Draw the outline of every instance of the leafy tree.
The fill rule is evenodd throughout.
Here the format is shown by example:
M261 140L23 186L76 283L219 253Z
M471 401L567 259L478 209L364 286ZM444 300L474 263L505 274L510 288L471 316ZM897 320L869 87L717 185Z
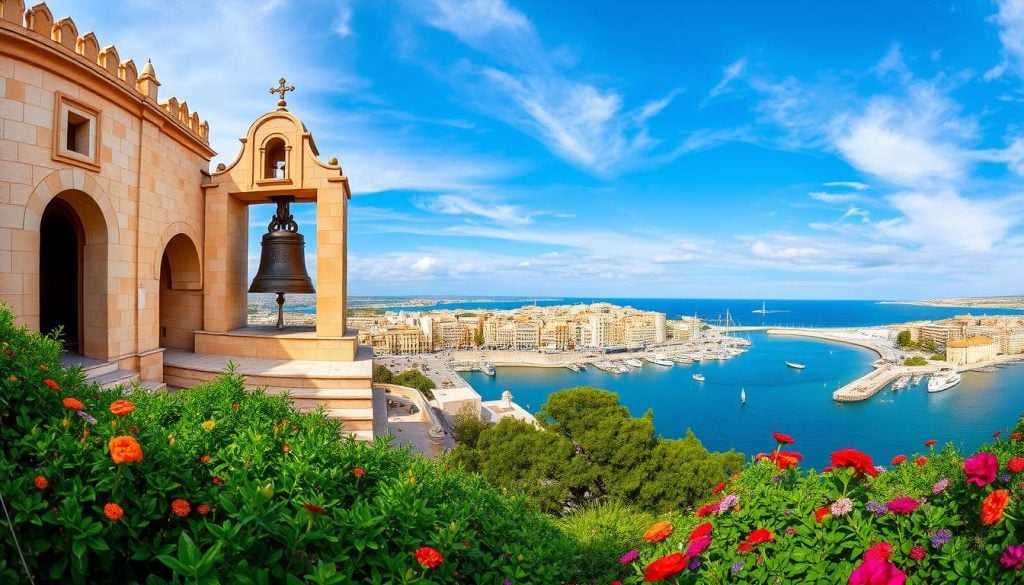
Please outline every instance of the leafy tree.
M452 433L456 442L471 449L476 447L481 432L492 425L481 418L479 409L471 404L467 404L460 408L453 417L452 424Z
M914 356L905 360L904 365L909 366L921 366L928 365L928 359L922 356Z
M897 342L897 346L902 348L911 346L913 342L912 339L911 332L908 330L903 330L898 333L896 341Z
M418 369L409 369L393 378L393 383L404 386L415 388L421 391L427 399L433 399L434 397L432 390L437 386L433 380Z
M691 506L729 473L742 467L743 457L736 453L709 453L691 432L681 439L664 439L656 434L651 411L636 419L619 402L617 394L589 387L578 387L553 393L537 415L540 430L526 423L502 423L480 431L476 449L463 445L456 449L456 462L483 474L489 481L507 489L519 491L534 499L542 509L558 513L581 507L593 502L618 502L657 512ZM530 461L536 461L537 469L530 468Z
M390 369L382 364L375 364L373 370L373 382L380 383L389 384L393 382L394 377Z
M484 334L482 328L481 329L477 329L474 335L474 341L476 346L480 346L484 345L485 341Z

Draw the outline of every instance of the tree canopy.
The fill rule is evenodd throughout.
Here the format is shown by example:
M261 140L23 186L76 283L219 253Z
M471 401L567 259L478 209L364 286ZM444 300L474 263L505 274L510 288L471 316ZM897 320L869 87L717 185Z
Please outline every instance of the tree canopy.
M577 387L553 393L537 415L539 428L521 421L503 420L493 427L480 430L475 449L465 443L456 448L455 462L478 471L495 485L524 493L535 500L542 509L558 513L594 502L612 501L630 504L656 512L688 507L707 494L715 484L742 466L743 456L735 452L709 453L690 431L682 439L666 439L656 434L651 411L638 418L632 416L613 393L589 387Z

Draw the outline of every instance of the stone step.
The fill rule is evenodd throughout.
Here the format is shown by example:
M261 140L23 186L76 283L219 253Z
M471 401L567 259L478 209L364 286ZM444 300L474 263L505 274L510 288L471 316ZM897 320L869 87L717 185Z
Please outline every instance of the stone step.
M318 405L322 405L328 409L364 409L373 407L373 401L371 396L357 396L353 397L341 396L337 397L323 396L300 396L293 392L289 392L288 395L297 408L304 410L314 410ZM269 394L278 394L276 391Z
M164 382L150 381L142 381L139 385L140 389L151 392L155 392L164 390L168 387Z
M131 383L139 379L138 373L124 370L115 370L115 371L103 374L93 377L87 378L86 382L98 384L101 388L108 389L112 389L118 386L131 386Z
M356 441L361 442L372 442L374 438L374 434L372 430L365 430L361 430L350 432L345 432L343 431L342 435L349 435L354 436Z
M87 381L94 379L100 376L106 375L118 371L117 363L113 362L103 362L95 365L82 365L82 371L85 376Z

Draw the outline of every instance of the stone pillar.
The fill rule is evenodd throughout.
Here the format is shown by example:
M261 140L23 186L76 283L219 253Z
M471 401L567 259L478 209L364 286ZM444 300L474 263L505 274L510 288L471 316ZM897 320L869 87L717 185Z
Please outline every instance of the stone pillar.
M224 332L245 326L247 313L248 231L248 206L225 192L208 192L206 199L205 241L203 246L204 262L204 330L211 332Z
M339 184L338 188L326 188L319 191L317 197L317 262L316 333L318 337L340 337L345 335L347 251L346 240L346 213L347 201L344 189Z

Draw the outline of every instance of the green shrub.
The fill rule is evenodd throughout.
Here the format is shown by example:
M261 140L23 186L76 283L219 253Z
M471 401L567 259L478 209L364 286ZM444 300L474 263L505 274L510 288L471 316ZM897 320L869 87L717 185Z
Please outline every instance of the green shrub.
M922 356L915 356L906 359L904 363L905 366L923 366L928 365L928 359Z
M620 503L597 504L580 510L559 520L559 526L579 544L581 552L578 577L583 582L607 583L621 576L622 568L619 559L630 550L642 548L644 542L642 536L645 530L654 520L654 515Z
M302 415L283 398L245 390L241 376L231 373L203 386L171 394L105 390L84 385L81 373L58 365L59 344L13 326L10 312L0 307L0 485L25 562L38 583L115 584L220 583L500 583L505 576L517 582L557 583L571 579L576 548L551 520L532 509L522 498L502 495L480 478L392 447L383 438L366 445L341 438L342 427L319 412ZM0 526L0 583L26 583L25 571L7 526ZM109 447L112 437L132 437L141 448L142 460L115 464ZM445 560L433 570L420 566L413 553L423 545L437 549ZM117 417L109 408L116 399L133 402L134 411Z
M437 386L433 380L418 369L409 369L394 377L393 382L395 384L418 389L428 400L432 400L434 397L432 390Z
M394 376L390 369L386 366L382 364L375 364L373 368L373 382L388 384L392 383Z

